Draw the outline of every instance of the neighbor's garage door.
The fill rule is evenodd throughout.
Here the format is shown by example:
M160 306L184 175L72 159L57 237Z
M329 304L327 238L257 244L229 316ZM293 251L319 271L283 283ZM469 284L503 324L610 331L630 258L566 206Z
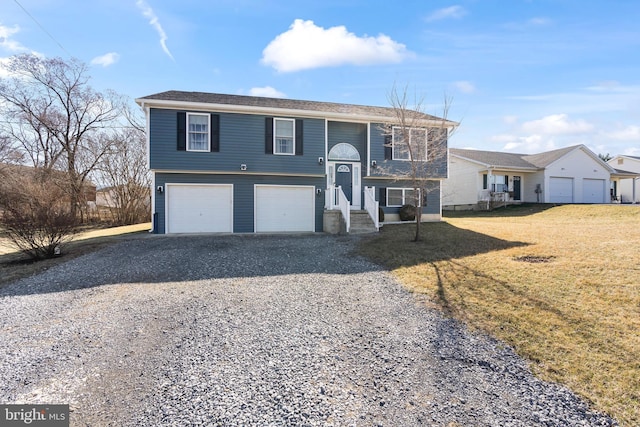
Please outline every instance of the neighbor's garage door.
M586 177L583 181L583 203L605 203L605 180L601 179L586 179Z
M233 185L199 184L166 184L166 233L190 233L213 232L233 232Z
M267 185L255 185L255 232L290 232L315 231L315 186L289 186Z
M550 188L549 201L552 203L573 203L574 199L573 196L573 178L567 178L551 177L550 180Z

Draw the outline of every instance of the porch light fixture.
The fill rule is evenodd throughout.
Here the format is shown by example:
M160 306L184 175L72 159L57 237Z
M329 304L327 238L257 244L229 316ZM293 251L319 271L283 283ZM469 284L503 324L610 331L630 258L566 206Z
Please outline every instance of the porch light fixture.
M318 157L318 163L319 165L323 165L324 161L323 157Z
M157 192L161 194L162 194L164 190L163 186L157 186L156 189Z
M245 164L241 164L240 166L240 170L242 171L246 171L247 169L247 165Z
M376 168L377 167L377 163L376 160L372 160L371 162L371 166L372 168Z

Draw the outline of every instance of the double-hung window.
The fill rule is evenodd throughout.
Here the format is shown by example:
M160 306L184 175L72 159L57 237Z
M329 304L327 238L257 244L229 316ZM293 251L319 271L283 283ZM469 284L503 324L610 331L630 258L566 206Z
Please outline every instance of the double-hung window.
M187 151L210 151L210 114L192 113L187 113Z
M410 204L415 206L419 205L419 197L416 198L416 195L419 195L419 190L417 191L412 188L387 188L386 205L390 207L398 207L402 206L406 204Z
M393 160L401 160L410 161L408 160L425 161L427 158L427 128L392 127L392 156Z
M295 120L291 119L284 119L274 118L274 148L273 150L274 154L289 155L295 155Z

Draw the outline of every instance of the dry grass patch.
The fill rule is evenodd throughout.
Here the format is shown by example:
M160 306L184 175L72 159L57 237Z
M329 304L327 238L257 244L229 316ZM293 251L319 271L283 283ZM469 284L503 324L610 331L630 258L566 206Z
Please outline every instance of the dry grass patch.
M592 206L564 206L528 213L525 207L484 214L455 215L442 223L425 224L423 242L410 242L413 225L385 226L379 235L364 242L361 249L362 253L391 269L410 290L424 294L450 314L513 345L519 353L531 361L534 372L544 379L563 383L590 401L596 408L612 415L624 425L640 425L640 275L640 208L636 206Z
M11 282L43 271L74 258L97 250L115 242L124 236L147 232L151 227L150 222L128 226L105 228L90 228L74 236L73 240L64 246L63 255L59 257L37 261L30 260L23 254L17 251L8 239L0 233L0 287Z

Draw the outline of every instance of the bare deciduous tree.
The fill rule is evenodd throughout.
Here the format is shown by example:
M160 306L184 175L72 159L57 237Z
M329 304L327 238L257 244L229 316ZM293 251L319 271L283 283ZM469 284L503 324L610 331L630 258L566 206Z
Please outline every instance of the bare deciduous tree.
M409 182L413 189L413 198L415 210L416 231L413 240L417 242L420 238L420 231L423 209L429 193L439 189L436 181L447 176L448 138L455 128L456 123L447 120L451 100L445 97L442 110L437 117L425 113L425 107L424 98L417 95L411 96L406 86L400 91L395 84L386 96L394 114L393 120L383 126L383 131L388 142L384 145L393 151L393 158L397 160L405 160L402 165L396 164L384 167L384 173L397 181Z
M7 119L2 127L2 132L15 140L34 166L39 168L64 170L69 176L65 189L71 213L77 216L82 205L87 179L109 148L110 138L104 137L119 117L121 112L117 97L111 91L104 94L91 89L86 65L76 60L65 61L59 58L46 59L30 54L11 57L5 66L10 76L0 80L0 99Z
M0 175L2 171L7 165L12 164L21 163L23 154L13 146L11 139L8 135L0 135Z
M140 119L128 111L126 115L129 125L109 136L111 150L102 157L97 169L100 183L106 187L107 196L107 203L111 209L114 222L120 225L126 225L149 221L150 209L150 176L147 165L146 154L146 139L144 129L140 124Z

